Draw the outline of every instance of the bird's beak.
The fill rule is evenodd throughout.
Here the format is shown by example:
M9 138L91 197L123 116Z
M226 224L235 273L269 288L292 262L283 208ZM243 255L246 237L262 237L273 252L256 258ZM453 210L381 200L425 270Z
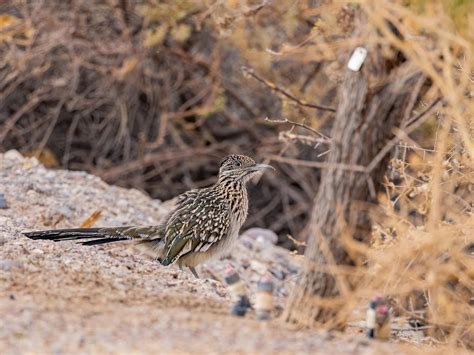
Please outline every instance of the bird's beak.
M258 170L270 169L274 170L276 169L272 166L267 164L256 164L253 168L253 169Z

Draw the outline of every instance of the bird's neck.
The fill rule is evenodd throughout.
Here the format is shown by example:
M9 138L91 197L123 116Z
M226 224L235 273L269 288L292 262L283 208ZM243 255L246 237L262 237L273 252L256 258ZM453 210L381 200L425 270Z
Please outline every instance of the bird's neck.
M238 217L239 222L243 223L247 215L248 207L248 198L246 186L245 182L235 179L228 177L219 177L218 182L214 186L215 189L217 189L221 196L225 198L228 202L232 210Z
M225 177L219 176L218 180L214 186L214 188L225 195L227 194L242 193L246 193L247 191L245 183L239 179L223 176Z

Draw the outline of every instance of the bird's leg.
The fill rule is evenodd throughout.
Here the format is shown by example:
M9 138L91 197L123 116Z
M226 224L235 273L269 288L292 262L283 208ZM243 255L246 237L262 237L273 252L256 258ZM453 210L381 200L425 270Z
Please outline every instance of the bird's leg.
M195 268L190 266L188 267L194 276L198 279L199 279L199 276Z
M199 276L195 268L190 266L188 267L189 269L195 277L195 278L199 279ZM178 262L179 267L180 271L183 271L183 266L181 262Z

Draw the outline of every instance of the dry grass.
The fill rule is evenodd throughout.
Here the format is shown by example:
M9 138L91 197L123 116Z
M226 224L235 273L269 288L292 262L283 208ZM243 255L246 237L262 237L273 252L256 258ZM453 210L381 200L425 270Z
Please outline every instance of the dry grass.
M440 2L426 3L423 13L417 13L399 2L361 1L361 7L368 17L368 26L359 37L342 39L339 47L330 46L321 52L320 41L290 50L284 54L296 53L306 60L316 53L326 58L336 58L338 51L345 51L349 42L352 46L365 44L390 44L393 51L398 50L429 77L431 86L420 102L414 101L401 126L394 133L395 137L391 142L395 147L385 183L385 193L380 194L378 206L360 207L370 209L374 225L372 246L354 242L349 231L344 240L349 253L363 255L360 266L342 267L332 264L324 267L335 275L340 295L332 299L320 299L308 301L339 308L338 319L325 325L337 324L354 316L354 311L376 294L384 295L390 299L396 316L408 318L422 323L428 341L472 348L474 344L474 260L473 256L474 240L474 169L473 157L474 152L473 51L472 32L460 34ZM412 119L438 97L442 97L442 105L437 105L426 117ZM302 323L311 323L312 314L301 314ZM417 97L423 84L413 87L413 98ZM397 28L401 36L394 33L387 24L388 20ZM408 126L418 120L420 127L414 130ZM321 265L316 265L317 270L321 271Z
M473 57L473 37L464 37L458 34L441 4L426 5L429 16L419 15L400 5L388 2L376 7L369 0L366 7L372 25L386 34L386 39L403 53L430 77L434 84L429 95L441 95L445 104L411 137L403 133L403 127L396 133L402 141L392 162L392 181L388 180L386 184L387 193L380 198L383 218L374 217L386 240L394 241L367 250L368 269L357 292L363 294L377 291L392 297L397 310L402 314L421 319L429 325L427 334L441 341L474 347L474 260L473 256L474 238L474 220L473 216L474 200L474 146ZM387 19L393 22L407 40L401 41L387 31L381 19Z

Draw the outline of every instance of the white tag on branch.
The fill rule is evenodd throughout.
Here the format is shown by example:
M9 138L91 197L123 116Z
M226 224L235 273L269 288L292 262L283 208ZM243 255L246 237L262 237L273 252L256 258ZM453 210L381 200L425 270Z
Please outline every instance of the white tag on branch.
M367 56L367 51L365 48L361 47L357 47L354 51L347 65L348 68L353 71L359 71Z

